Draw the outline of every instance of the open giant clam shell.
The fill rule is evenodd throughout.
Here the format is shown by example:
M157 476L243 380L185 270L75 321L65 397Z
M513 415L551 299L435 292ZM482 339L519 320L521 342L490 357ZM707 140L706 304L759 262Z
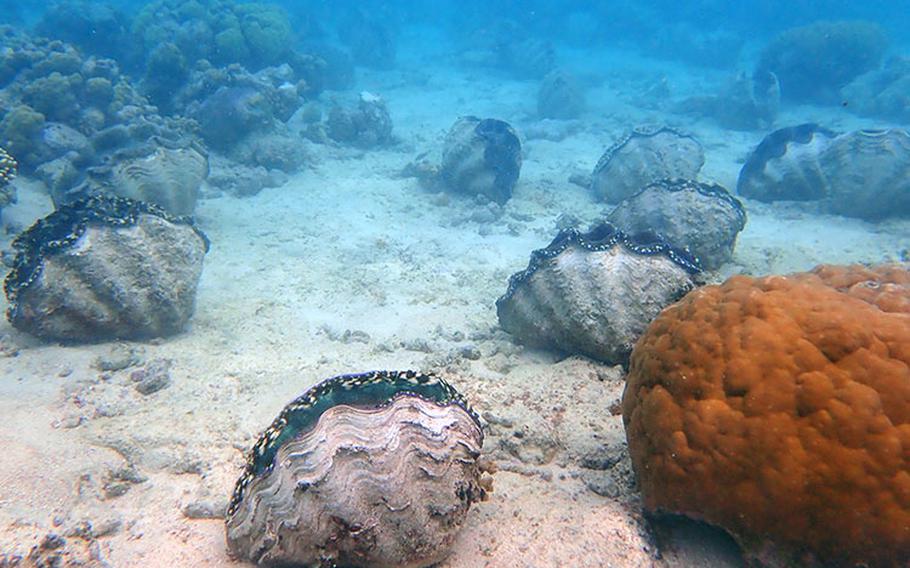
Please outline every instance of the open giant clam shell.
M335 377L316 385L288 405L255 444L229 505L226 521L227 546L234 557L266 565L421 567L436 563L447 554L473 502L484 497L477 460L484 440L479 420L460 394L443 379L429 373L381 371Z
M571 228L560 232L548 247L533 252L528 267L510 278L508 290L497 302L497 314L502 328L528 345L553 348L564 352L581 354L612 364L626 363L633 344L660 310L680 298L695 286L693 275L701 271L698 262L686 251L675 248L655 234L627 235L608 223L602 223L585 234Z
M693 137L669 127L638 127L629 132L605 151L595 167L592 178L592 189L596 195L610 203L616 203L631 196L650 183L667 178L695 179L705 160L701 144Z
M12 270L5 280L4 289L10 305L6 316L16 328L43 338L77 342L113 339L136 339L171 335L182 330L193 313L196 289L209 242L188 218L173 217L154 205L114 196L97 195L65 206L37 222L14 240L13 247L18 250Z

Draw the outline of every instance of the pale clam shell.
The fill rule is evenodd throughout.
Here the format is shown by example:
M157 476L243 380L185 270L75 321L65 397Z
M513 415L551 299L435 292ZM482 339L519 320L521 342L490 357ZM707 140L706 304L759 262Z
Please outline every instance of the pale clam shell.
M812 123L779 129L766 136L750 155L741 170L737 183L737 193L745 197L765 202L781 200L813 200L822 198L826 192L826 174L820 162L820 156L835 136L833 132Z
M267 565L327 565L383 567L424 567L445 558L472 504L483 496L477 462L484 435L474 413L457 398L441 402L422 396L415 382L415 391L402 390L385 402L376 403L375 393L364 395L363 404L333 404L316 411L321 398L345 396L356 401L359 388L386 388L380 383L391 374L381 372L337 378L345 382L326 390L315 387L291 404L264 434L252 454L249 468L239 482L225 523L228 548L233 557ZM319 413L314 423L281 440L286 425L301 418L296 412ZM257 474L254 469L275 450L269 466ZM396 380L409 377L421 380L428 376L392 373Z
M447 188L454 192L470 195L481 195L501 204L509 199L518 180L522 163L520 139L514 129L506 122L496 119L484 119L468 116L458 119L447 134L444 144L442 162L440 170L440 179Z
M669 127L639 127L628 133L604 152L594 169L592 180L592 189L596 195L609 203L616 203L630 197L650 183L667 178L695 179L705 160L704 152L700 143L693 137Z
M54 215L78 213L86 202L65 206L24 233L39 237L21 250L5 283L5 290L10 303L8 318L16 328L40 337L63 341L87 342L111 339L137 339L171 335L183 329L194 311L196 289L208 246L207 240L189 221L168 217L162 210L114 197L95 197L89 203L100 200L135 204L128 218L111 217L107 222L89 221L73 226L67 225L42 231L43 226L53 225ZM59 235L60 230L70 231Z
M744 229L746 222L746 213L741 203L722 186L690 180L676 179L654 182L621 203L612 211L607 220L626 233L634 234L651 230L659 234L674 246L688 249L699 261L705 270L714 270L731 259L738 234Z
M502 327L522 342L534 346L553 348L563 352L580 354L611 364L625 364L634 343L660 311L695 287L693 275L701 269L687 253L672 248L664 241L656 239L650 244L628 237L608 224L604 224L584 235L572 229L560 233L550 246L533 253L529 267L511 278L508 292L497 301L497 314Z
M209 169L207 156L193 147L174 149L159 147L155 152L147 156L127 160L114 165L110 173L110 181L104 184L111 193L124 197L156 204L173 215L188 215L194 212L201 185L208 175Z

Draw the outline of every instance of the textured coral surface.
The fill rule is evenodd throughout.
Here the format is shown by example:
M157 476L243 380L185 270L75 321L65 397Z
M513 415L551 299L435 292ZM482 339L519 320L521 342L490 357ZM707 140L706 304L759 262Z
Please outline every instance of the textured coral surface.
M910 272L904 267L820 266L811 272L755 279L736 275L721 285L697 289L657 318L635 347L622 405L632 459L648 509L685 514L723 527L736 536L748 553L834 565L905 566L910 562Z

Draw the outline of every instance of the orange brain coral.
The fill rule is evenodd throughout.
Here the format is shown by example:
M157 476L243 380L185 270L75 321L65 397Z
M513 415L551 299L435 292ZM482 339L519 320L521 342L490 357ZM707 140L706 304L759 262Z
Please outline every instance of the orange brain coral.
M700 288L666 310L652 323L633 351L623 403L628 445L648 510L684 514L726 528L750 554L772 551L779 557L810 559L829 565L910 566L910 271L899 266L861 267L821 266L808 273L760 278L732 277L722 285Z

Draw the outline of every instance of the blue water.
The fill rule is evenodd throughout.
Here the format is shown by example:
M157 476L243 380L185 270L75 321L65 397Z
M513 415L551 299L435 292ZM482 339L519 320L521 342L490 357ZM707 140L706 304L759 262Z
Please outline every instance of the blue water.
M538 376L559 377L563 354L523 347L500 326L494 305L513 275L565 228L585 229L630 196L609 193L619 182L598 184L598 167L636 126L667 126L682 139L697 139L705 158L691 172L662 176L696 178L738 204L736 221L746 227L728 258L715 259L705 278L715 284L735 274L764 275L808 270L818 263L910 262L910 0L470 1L379 2L348 0L280 0L251 4L232 0L0 1L0 147L17 160L18 184L0 183L3 260L12 267L16 234L54 210L80 206L86 196L119 192L158 155L193 151L198 165L174 166L126 197L151 201L175 216L193 217L211 240L193 317L177 340L129 343L167 361L179 379L199 373L202 395L179 411L220 414L177 442L148 441L160 446L196 443L218 429L218 454L202 454L220 472L237 470L238 448L287 401L321 376L396 364L476 367L506 386L469 387L485 411L497 397L530 402L514 433L492 429L500 454L547 435L562 424L563 407L506 379L513 368L534 368ZM851 183L828 195L816 154L800 164L806 171L778 185L744 177L786 167L792 155L849 133L873 147L885 131L899 150L879 152ZM21 372L32 376L96 376L84 361L97 357L103 341L63 349L3 322L0 337L21 346ZM668 524L666 533L696 531L665 548L670 563L699 557L679 542L711 541L728 567L742 564L740 552L726 538ZM531 477L580 480L591 472L573 447L555 474L533 462L511 468ZM463 118L488 145L447 163L445 153ZM653 242L615 237L638 255L690 247L666 241L656 228ZM198 333L208 360L199 364L178 342ZM511 512L496 503L481 532L508 525ZM590 363L597 373L620 375L623 359ZM174 418L153 407L149 421L171 429ZM226 497L230 473L204 487ZM157 462L137 449L137 467L164 470ZM37 507L21 527L57 512ZM74 414L79 427L105 415L106 407L89 417ZM137 447L134 430L125 426L116 433ZM0 367L19 376L20 368L4 355ZM628 490L635 517L641 512L635 491ZM149 500L177 499L171 494L152 494ZM131 560L132 543L117 542ZM214 566L228 563L220 548ZM177 397L167 382L162 396ZM461 549L457 558L480 559ZM0 567L6 553L0 532ZM486 171L470 169L485 159Z

